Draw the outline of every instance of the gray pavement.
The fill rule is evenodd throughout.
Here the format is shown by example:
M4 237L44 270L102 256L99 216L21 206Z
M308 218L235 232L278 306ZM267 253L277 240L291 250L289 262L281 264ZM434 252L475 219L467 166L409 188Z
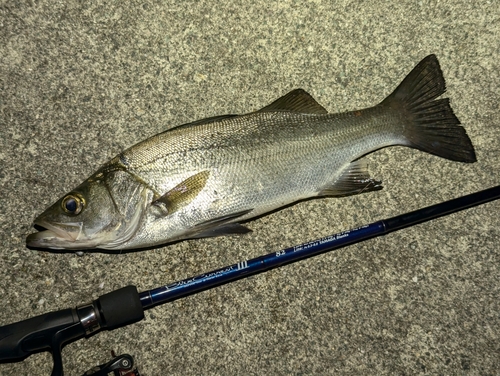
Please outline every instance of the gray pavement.
M141 291L245 259L499 184L500 153L500 3L495 1L261 1L65 1L25 0L0 4L0 268L0 325L59 309L72 307L131 283ZM201 293L148 311L145 320L128 327L75 342L64 349L63 356L68 375L78 375L94 365L108 361L110 350L133 354L143 375L274 375L303 374L370 375L494 375L500 373L500 250L500 202L495 202ZM447 96L475 145L478 161L474 164L455 163L400 146L381 150L368 157L371 175L384 181L384 190L353 197L309 200L248 223L254 232L244 236L187 241L158 249L126 254L88 253L81 257L71 253L53 253L26 249L25 242L35 216L124 148L175 125L210 116L256 110L296 87L305 88L331 113L367 107L380 102L421 59L432 52L438 56L448 84ZM50 375L50 354L38 354L16 364L0 364L0 375Z

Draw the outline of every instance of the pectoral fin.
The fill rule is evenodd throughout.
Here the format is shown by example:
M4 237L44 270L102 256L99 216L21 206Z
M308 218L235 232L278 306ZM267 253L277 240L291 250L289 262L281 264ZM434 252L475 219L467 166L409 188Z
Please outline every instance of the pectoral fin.
M318 196L345 196L358 194L371 191L379 190L383 188L380 181L375 180L370 177L367 171L366 162L357 160L351 163L344 169L339 177L330 185L324 188L319 192Z
M188 205L200 192L205 186L210 174L209 171L202 171L188 178L167 192L162 196L153 201L152 204L160 208L164 215L171 214Z

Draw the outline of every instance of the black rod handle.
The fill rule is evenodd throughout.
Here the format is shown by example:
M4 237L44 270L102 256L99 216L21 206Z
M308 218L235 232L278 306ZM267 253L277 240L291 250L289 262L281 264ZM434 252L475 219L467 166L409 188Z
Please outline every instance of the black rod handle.
M51 350L52 342L53 337L59 332L63 331L80 323L77 313L75 309L65 309L63 310L51 312L15 323L0 327L0 361L10 360L11 361L21 360L34 353ZM86 334L84 328L80 326L79 330L75 330L74 335L83 337Z
M16 362L24 359L32 354L44 351L48 351L52 353L54 365L52 376L63 376L61 350L64 345L86 336L90 336L103 329L110 330L142 320L144 315L136 286L127 286L103 295L92 303L73 308L50 312L25 320L0 327L0 362Z

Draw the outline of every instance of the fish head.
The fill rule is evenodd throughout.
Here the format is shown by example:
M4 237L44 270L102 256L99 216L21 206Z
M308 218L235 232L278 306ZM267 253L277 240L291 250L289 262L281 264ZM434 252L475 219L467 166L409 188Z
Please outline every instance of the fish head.
M64 249L79 250L97 248L115 248L129 240L136 232L145 209L149 191L144 184L126 171L101 169L76 188L62 197L34 220L34 224L40 231L27 236L27 246L37 248Z

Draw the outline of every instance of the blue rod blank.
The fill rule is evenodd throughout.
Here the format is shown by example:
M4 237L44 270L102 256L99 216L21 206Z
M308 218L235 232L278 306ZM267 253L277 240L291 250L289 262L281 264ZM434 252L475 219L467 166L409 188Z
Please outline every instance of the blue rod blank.
M272 269L281 266L365 240L407 227L500 198L500 185L485 190L400 215L319 239L264 255L259 257L244 261L189 278L185 279L157 288L139 293L142 306L145 309L168 302L233 281Z

